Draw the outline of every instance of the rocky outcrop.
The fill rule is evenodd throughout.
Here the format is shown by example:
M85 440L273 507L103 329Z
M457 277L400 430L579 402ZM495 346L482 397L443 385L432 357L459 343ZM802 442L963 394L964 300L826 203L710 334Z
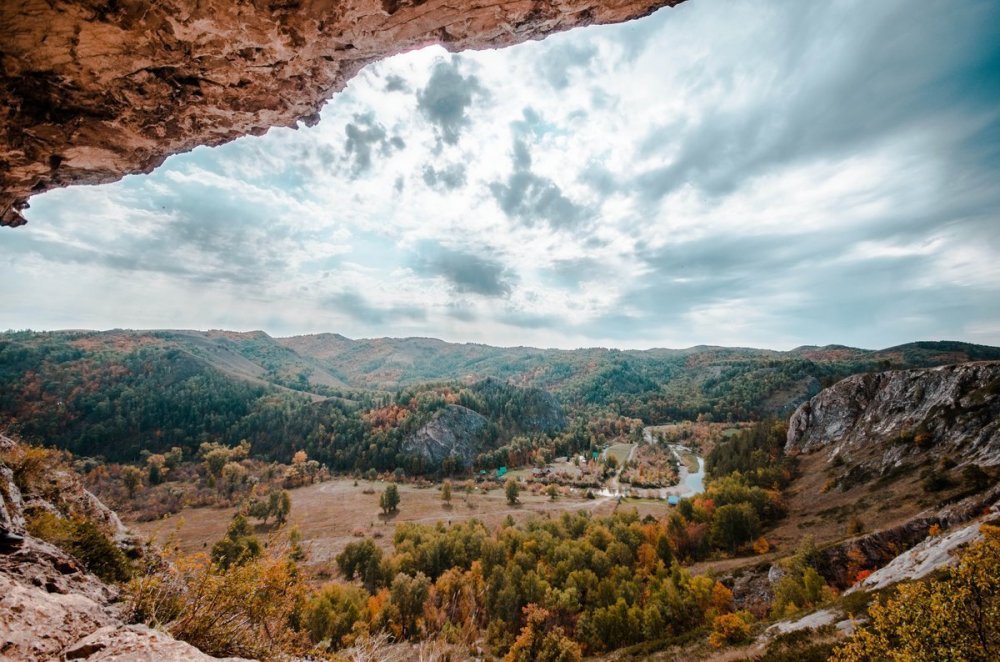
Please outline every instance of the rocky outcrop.
M468 408L457 405L448 405L436 413L430 421L405 440L403 446L404 451L424 458L430 465L439 466L447 457L453 457L462 466L468 466L484 448L483 434L489 421L483 416Z
M852 585L854 578L847 575L852 565L857 569L881 569L907 551L923 543L927 538L932 526L936 526L942 531L951 531L986 513L996 516L1000 499L1000 486L995 486L984 493L972 496L940 510L923 513L899 525L861 536L826 548L821 551L817 568L826 580L839 589L844 589Z
M117 180L127 173L150 172L168 156L202 145L217 145L247 134L260 135L272 127L316 123L319 108L366 64L389 55L436 43L453 51L507 46L578 26L626 21L684 0L468 0L356 0L348 3L323 0L160 0L4 0L0 10L0 225L19 225L30 194L75 183L95 184Z
M939 455L952 454L959 463L972 462L987 466L1000 465L1000 362L978 362L921 370L893 371L849 377L826 389L799 407L791 417L785 452L791 454L824 451L832 458L878 449L872 468L882 471L901 464L907 456L926 451Z
M161 632L124 623L118 601L118 590L87 571L75 558L58 548L29 534L25 526L25 508L88 519L127 546L131 540L117 515L81 486L77 478L61 470L48 477L58 489L56 498L51 501L42 494L21 494L13 470L0 461L0 525L23 536L23 541L17 547L0 549L0 660L16 660L24 662L58 660L147 660L152 661L215 660L196 649ZM0 453L17 453L19 449L13 440L0 434Z
M64 660L84 660L91 662L126 660L133 662L203 662L222 660L226 662L238 662L244 658L215 658L205 654L191 645L174 639L168 635L143 625L119 625L107 626L97 630L87 637L67 648L63 654Z

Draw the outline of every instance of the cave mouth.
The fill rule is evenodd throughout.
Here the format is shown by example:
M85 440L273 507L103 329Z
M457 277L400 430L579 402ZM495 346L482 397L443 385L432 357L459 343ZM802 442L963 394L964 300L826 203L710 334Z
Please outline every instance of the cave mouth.
M2 278L10 284L3 306L13 326L43 328L233 328L287 335L334 330L350 337L414 336L506 346L680 347L707 343L784 349L829 343L879 348L935 336L995 344L998 256L991 242L999 200L990 153L995 103L982 95L982 74L991 58L980 9L914 14L900 0L866 13L850 3L818 10L783 8L752 0L725 9L696 1L631 22L573 30L502 49L462 51L430 45L365 65L313 120L173 156L150 173L96 186L69 186L33 197L27 227L4 233ZM649 385L627 370L623 375L638 390ZM882 36L905 25L905 36L888 42Z

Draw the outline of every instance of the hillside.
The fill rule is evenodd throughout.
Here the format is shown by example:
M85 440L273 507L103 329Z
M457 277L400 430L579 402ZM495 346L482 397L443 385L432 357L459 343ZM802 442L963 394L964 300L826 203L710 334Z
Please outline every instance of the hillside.
M190 448L210 439L232 444L248 438L261 456L287 460L297 448L342 469L367 464L383 471L397 465L402 438L416 429L374 437L377 426L358 417L393 400L416 411L407 400L432 383L451 383L454 393L489 378L499 383L540 389L559 402L569 417L624 417L652 424L699 418L730 422L786 414L827 385L854 374L894 368L916 368L978 360L1000 359L1000 349L961 343L921 342L875 351L836 346L799 348L787 352L702 346L679 350L618 351L596 348L569 350L494 347L417 338L352 340L333 334L276 339L262 332L114 331L7 332L0 335L0 422L28 438L67 448L79 454L100 454L114 460L134 460L143 449L158 453L175 445ZM507 416L503 426L507 438L522 432L556 432L564 422L543 420L520 430L522 420ZM487 417L504 418L481 389L477 397L496 410ZM374 451L360 449L365 442L376 445ZM518 408L519 414L530 417L530 410Z

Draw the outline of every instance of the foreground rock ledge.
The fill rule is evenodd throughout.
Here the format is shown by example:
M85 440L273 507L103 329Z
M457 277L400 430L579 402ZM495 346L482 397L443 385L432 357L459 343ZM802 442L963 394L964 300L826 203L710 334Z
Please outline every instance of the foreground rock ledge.
M579 26L627 21L682 0L159 0L4 0L0 5L0 225L19 226L30 195L60 186L112 182L127 174L151 171L170 155L202 145L217 145L244 135L260 135L272 126L314 125L319 108L365 65L388 55L438 43L453 51L506 46Z

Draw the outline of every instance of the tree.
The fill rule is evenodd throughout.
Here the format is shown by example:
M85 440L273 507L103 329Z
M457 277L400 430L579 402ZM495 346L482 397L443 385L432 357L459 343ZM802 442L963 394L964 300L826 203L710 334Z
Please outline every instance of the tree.
M326 642L329 650L337 650L347 643L355 623L362 619L368 595L364 590L350 585L327 584L306 604L303 621L313 643L318 644Z
M121 478L130 498L134 497L137 490L142 484L144 474L141 470L133 466L125 466L121 472Z
M166 465L166 457L161 454L150 454L146 459L148 475L148 480L151 485L156 485L162 482L167 472Z
M882 602L875 602L869 607L870 625L856 632L842 647L835 650L831 659L837 662L870 662L885 660L892 662L916 660L951 660L969 662L996 660L1000 654L1000 527L982 525L984 539L973 544L959 562L958 568L947 568L941 581L917 582L900 586L896 595Z
M558 496L559 493L558 488L555 484L551 484L546 487L545 494L549 496L550 500L555 500Z
M367 538L361 541L349 543L341 554L336 556L336 564L346 579L351 580L356 577L360 578L368 591L373 592L384 583L385 578L382 572L382 565L383 555L381 549L375 545L374 541Z
M390 483L380 497L380 506L384 514L388 514L397 511L400 502L400 498L397 485L394 483Z
M755 510L749 503L724 505L716 510L710 535L710 540L714 546L727 549L730 553L734 553L742 546L750 542L759 536L761 527L760 520Z
M526 623L503 662L577 662L582 659L582 651L577 643L565 636L563 629L556 624L549 611L530 603L523 609Z
M452 488L450 480L445 480L442 485L442 489L441 498L445 503L450 504L452 495Z
M291 510L291 500L289 492L287 490L283 490L279 493L274 512L275 516L279 524L283 524L286 522Z
M213 562L221 568L226 569L234 565L239 565L259 556L261 552L261 547L247 519L241 514L237 514L231 523L224 537L213 545L211 555Z
M519 492L519 487L516 479L510 476L505 483L505 492L507 500L510 505L514 505L518 502Z
M398 609L403 638L417 634L417 618L421 615L430 590L430 581L422 572L418 572L412 577L403 573L398 573L393 580L390 588L391 602Z

